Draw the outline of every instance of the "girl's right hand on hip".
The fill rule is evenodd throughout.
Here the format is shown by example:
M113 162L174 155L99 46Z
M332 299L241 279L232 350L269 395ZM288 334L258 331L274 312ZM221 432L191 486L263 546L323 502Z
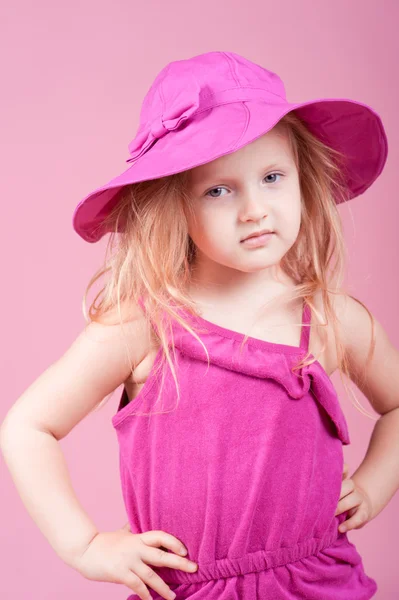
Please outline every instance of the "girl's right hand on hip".
M183 557L179 552L183 545L176 537L161 530L152 530L137 534L131 533L128 524L121 529L111 532L101 532L96 535L84 551L74 562L72 566L82 575L90 580L124 584L143 600L148 600L152 598L148 589L147 585L157 592L161 597L169 600L175 598L174 594L163 580L149 565L174 568L189 572L195 572L198 568L197 564ZM161 547L171 550L173 552L166 552Z

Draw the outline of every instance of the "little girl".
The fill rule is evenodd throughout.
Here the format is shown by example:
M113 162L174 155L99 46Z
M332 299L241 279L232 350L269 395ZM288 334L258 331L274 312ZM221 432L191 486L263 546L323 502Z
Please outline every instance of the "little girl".
M100 302L90 305L88 324L69 349L15 403L2 425L2 450L25 505L59 556L87 579L125 584L133 593L129 599L286 600L366 600L375 594L378 584L364 572L362 559L345 531L360 528L380 513L398 489L399 389L399 354L370 310L343 290L344 244L338 205L364 193L382 172L387 156L387 138L379 116L367 105L348 99L320 99L294 104L287 102L283 82L276 74L232 52L215 51L170 63L159 73L144 99L137 134L130 144L129 168L80 202L74 211L73 227L84 240L92 243L111 232L105 267L89 283L107 275ZM114 532L99 532L74 495L57 442L123 383L120 405L111 420L120 444L120 472L128 524ZM365 459L351 478L343 461L343 446L350 443L346 421L330 376L337 369L354 381L380 415Z

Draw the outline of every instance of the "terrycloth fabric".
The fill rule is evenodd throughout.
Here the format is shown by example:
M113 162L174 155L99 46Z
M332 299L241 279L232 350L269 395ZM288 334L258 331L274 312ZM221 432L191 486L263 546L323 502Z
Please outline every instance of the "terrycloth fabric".
M162 356L160 348L149 376L138 396L129 403L124 390L118 409L112 420L119 441L122 490L132 533L157 529L171 533L186 545L189 558L200 565L195 574L164 567L152 567L168 584L177 595L176 599L207 600L367 600L376 593L377 583L365 574L361 558L354 545L337 529L347 513L334 517L342 485L343 456L342 445L350 443L347 425L331 380L318 361L293 373L290 369L308 349L309 327L303 327L300 347L273 343L250 337L239 353L244 334L221 327L202 318L189 316L190 320L204 331L199 334L209 353L209 369L204 347L176 321L173 325L177 371L181 394L177 405L175 384L167 363L162 403L154 405L162 377L153 373ZM310 323L310 308L305 306L302 322ZM171 412L141 416L135 412L158 412L163 409ZM149 587L153 599L162 597ZM128 600L135 600L137 595L131 594Z

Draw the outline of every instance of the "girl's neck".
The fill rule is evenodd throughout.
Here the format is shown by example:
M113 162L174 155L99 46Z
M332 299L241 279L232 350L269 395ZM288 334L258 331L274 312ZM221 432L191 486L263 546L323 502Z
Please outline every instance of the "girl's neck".
M234 281L215 282L210 279L199 278L197 274L191 278L188 290L190 297L200 306L207 306L212 307L216 310L240 310L251 313L266 305L275 303L289 305L292 300L292 293L296 287L295 282L284 273L279 272L278 278L245 278Z
M284 284L279 282L274 282L268 286L249 289L245 288L241 289L226 290L221 286L211 286L191 285L188 291L191 298L194 301L199 312L209 316L214 315L222 315L228 313L233 316L234 315L244 320L251 320L260 313L264 311L269 314L289 310L294 310L298 305L302 303L302 299L293 299L293 293L295 286L294 282Z

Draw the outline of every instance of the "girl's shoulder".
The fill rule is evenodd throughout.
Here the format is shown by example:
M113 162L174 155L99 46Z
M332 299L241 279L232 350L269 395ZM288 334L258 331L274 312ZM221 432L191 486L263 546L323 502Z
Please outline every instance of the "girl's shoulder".
M98 316L98 320L96 322L106 325L111 326L120 324L121 319L123 323L129 323L138 322L144 316L143 311L139 304L130 300L131 301L122 301L119 308L118 305L114 305L105 312Z
M397 392L399 385L399 349L395 347L383 326L366 305L361 301L349 295L334 295L332 300L338 320L339 333L347 355L350 378L366 397L372 406L379 414L383 414L390 410L399 407L399 400Z
M146 327L142 313L138 310L125 307L123 326L119 321L118 311L110 311L98 321L92 321L84 327L62 355L45 370L23 393L12 406L6 416L7 423L13 420L30 424L36 428L50 433L58 440L63 438L105 398L126 381L135 365L139 364L147 354L147 342Z
M121 303L120 312L117 306L110 309L100 317L99 336L105 335L106 336L110 335L109 328L115 328L120 330L121 334L125 336L128 351L131 358L131 369L124 382L126 388L130 393L133 386L137 385L137 381L140 381L147 368L146 366L150 357L157 351L153 329L150 325L143 310L139 304L131 301ZM107 326L108 330L101 333L103 326Z
M153 344L153 330L150 326L143 310L138 303L130 301L121 303L120 309L116 306L101 315L96 323L91 323L91 325L98 328L98 335L100 339L103 337L107 338L112 335L112 330L117 331L119 335L124 336L129 354L131 356L134 367L137 367L147 356ZM129 380L133 373L128 376Z
M364 334L370 327L370 319L368 320L369 328L366 323L367 311L358 301L349 295L327 292L329 301L337 319L335 330L331 319L327 317L322 291L318 290L311 299L318 314L316 319L312 314L309 349L313 355L316 355L330 377L338 368L337 334L347 353L348 357L360 343L365 348L364 340L359 340L357 334Z

